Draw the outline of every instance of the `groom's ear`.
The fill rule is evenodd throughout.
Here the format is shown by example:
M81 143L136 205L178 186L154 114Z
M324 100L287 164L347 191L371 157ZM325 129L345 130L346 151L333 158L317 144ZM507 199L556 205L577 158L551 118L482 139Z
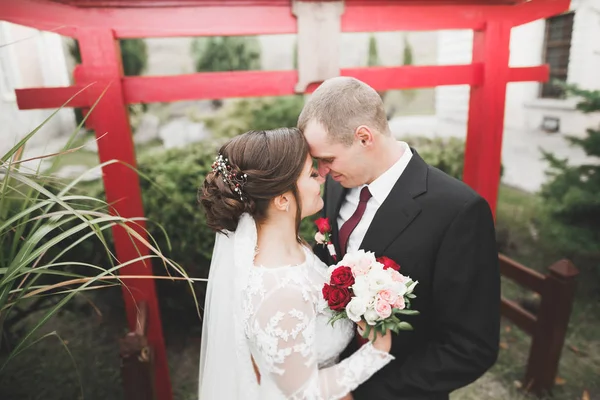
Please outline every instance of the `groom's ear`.
M355 135L357 139L362 146L366 146L373 143L373 135L371 131L367 126L363 125L360 125L356 130Z

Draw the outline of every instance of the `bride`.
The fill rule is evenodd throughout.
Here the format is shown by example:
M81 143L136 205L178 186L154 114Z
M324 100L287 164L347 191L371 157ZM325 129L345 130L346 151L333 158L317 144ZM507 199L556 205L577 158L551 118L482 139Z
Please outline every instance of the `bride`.
M339 363L339 356L354 336L354 324L348 320L338 320L332 325L328 323L330 315L321 293L327 268L298 236L301 218L317 213L323 206L319 187L324 181L313 168L307 144L299 130L290 127L267 131L250 131L231 140L223 146L201 189L200 200L205 210L208 226L217 232L209 276L202 335L199 386L199 399L216 400L341 399L394 359L390 354L391 336L389 332L364 345L349 357Z

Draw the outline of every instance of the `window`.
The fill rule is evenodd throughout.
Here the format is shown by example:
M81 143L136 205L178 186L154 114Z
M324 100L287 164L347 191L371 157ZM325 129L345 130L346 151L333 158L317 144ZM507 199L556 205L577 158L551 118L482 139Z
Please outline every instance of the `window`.
M558 80L566 82L568 73L569 57L571 45L571 40L573 28L573 21L574 13L571 12L550 18L546 20L546 27L544 45L544 61L550 66L550 77L549 82L543 83L541 89L541 98L563 98L563 90L552 84L552 80Z

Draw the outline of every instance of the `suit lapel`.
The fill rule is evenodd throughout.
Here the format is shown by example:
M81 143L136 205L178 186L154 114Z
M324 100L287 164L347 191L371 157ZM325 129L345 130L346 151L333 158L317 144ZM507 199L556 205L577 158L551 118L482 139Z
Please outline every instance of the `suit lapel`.
M373 251L377 256L381 256L390 243L400 235L421 212L421 208L415 198L427 191L427 177L428 169L426 164L412 147L413 157L387 197L376 213L359 248L369 251Z
M341 254L338 237L339 233L338 220L339 211L348 191L337 182L328 177L327 190L328 191L326 205L327 203L326 215L329 216L331 227L332 225L332 240L336 250L336 254Z

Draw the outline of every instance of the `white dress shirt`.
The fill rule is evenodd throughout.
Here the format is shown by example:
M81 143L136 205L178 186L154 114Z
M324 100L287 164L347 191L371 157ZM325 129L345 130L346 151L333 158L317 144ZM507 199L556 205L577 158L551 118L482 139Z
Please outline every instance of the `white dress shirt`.
M412 157L412 153L407 143L399 141L404 150L402 156L389 169L368 185L363 185L348 190L344 201L340 209L337 221L339 230L352 215L353 215L358 206L359 202L360 192L364 186L368 186L372 196L367 203L365 211L361 219L349 237L347 247L347 252L358 250L377 211L383 203L402 174Z

